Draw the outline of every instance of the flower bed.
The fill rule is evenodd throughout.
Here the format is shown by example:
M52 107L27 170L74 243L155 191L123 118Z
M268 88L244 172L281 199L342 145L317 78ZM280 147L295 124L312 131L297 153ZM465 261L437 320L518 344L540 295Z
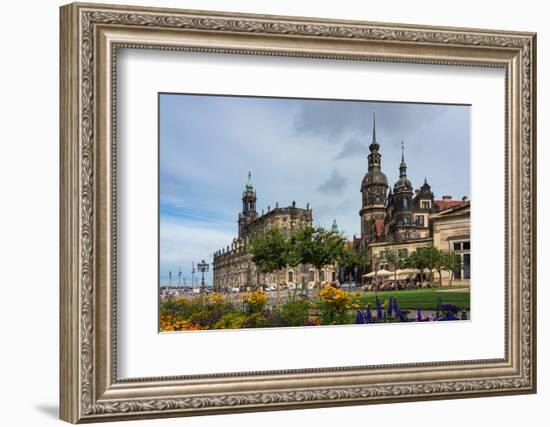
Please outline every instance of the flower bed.
M327 285L320 290L317 296L308 298L301 295L293 295L286 301L268 308L269 297L265 292L259 291L246 293L236 299L230 296L216 293L208 295L167 297L161 301L160 316L160 331L179 331L276 327L384 323L464 320L468 318L468 311L453 304L444 304L440 298L434 310L424 313L419 305L416 310L404 309L399 305L396 297L382 298L375 295L374 304L371 296L366 296L356 292L347 292L342 289Z

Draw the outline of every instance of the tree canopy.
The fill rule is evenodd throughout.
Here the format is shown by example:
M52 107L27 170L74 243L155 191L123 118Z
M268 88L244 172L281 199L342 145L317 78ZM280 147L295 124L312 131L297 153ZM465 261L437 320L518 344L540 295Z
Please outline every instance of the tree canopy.
M334 263L341 258L344 247L345 239L341 234L332 232L320 227L305 226L291 235L291 240L295 259L302 264L309 264L319 270L326 266Z
M289 239L282 233L280 229L272 228L265 232L256 234L251 240L248 247L248 251L251 255L252 262L255 264L257 269L262 273L272 273L285 267L289 264L291 248Z

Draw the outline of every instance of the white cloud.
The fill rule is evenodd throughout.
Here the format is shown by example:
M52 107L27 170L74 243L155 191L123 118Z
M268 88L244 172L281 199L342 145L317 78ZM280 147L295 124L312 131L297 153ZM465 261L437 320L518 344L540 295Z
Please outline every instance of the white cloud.
M162 217L160 231L160 248L161 270L163 278L166 279L168 271L172 271L173 280L176 276L180 265L184 276L190 281L191 273L190 273L192 262L196 263L203 259L211 264L213 252L230 244L234 236L234 232L222 230L208 226L199 226L195 223L191 223L173 218Z

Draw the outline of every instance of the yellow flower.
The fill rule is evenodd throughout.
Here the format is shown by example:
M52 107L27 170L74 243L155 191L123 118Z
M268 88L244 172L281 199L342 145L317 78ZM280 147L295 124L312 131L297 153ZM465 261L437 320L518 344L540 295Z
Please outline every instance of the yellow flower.
M246 303L256 305L260 305L262 306L268 303L268 296L262 290L258 290L258 291L251 293L247 293L243 295L242 299L243 303Z
M222 295L218 293L214 293L210 295L209 300L212 304L220 303L224 302L224 299Z
M348 305L350 301L350 297L349 293L341 289L337 289L331 285L327 285L319 291L319 296L322 302L322 303L339 307Z

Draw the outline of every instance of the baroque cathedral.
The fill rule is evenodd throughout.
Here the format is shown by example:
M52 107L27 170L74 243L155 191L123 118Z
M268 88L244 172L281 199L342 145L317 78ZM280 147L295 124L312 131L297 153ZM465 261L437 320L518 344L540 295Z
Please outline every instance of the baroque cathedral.
M437 200L426 178L416 191L408 178L403 141L401 145L401 162L399 166L399 177L392 188L382 170L382 155L376 135L376 116L373 110L373 121L372 140L369 146L368 169L361 183L362 206L359 212L360 220L360 237L354 236L349 245L357 250L367 250L371 263L366 272L389 267L384 257L388 249L397 250L403 257L420 247L435 246L443 250L453 250L462 258L463 266L456 274L456 279L470 279L470 202L466 196L454 201L450 195ZM274 209L268 207L267 212L258 213L256 209L257 196L249 172L248 179L242 197L242 210L238 216L238 234L229 246L214 253L213 268L214 290L221 291L251 288L260 283L274 285L277 280L290 287L311 286L316 283L332 283L337 281L338 273L335 266L328 266L319 272L310 266L300 266L288 268L276 275L260 275L246 250L247 243L253 234L277 227L286 235L301 227L313 224L313 215L308 203L305 209L297 207L294 201L289 207L280 207L277 202ZM337 226L334 220L332 231L337 232Z
M295 286L300 287L304 281L310 286L318 281L336 280L334 267L330 266L318 272L311 267L302 265L287 268L277 274L261 274L257 271L255 266L246 250L246 246L250 239L255 233L265 231L274 227L279 228L286 237L296 230L307 225L311 225L313 220L312 209L307 205L305 209L296 206L294 201L288 207L280 207L277 202L274 208L268 207L266 212L258 213L256 206L257 196L249 172L247 181L242 197L242 210L238 216L238 234L229 246L214 253L213 268L214 290L219 291L229 291L236 288L245 289L261 283L265 286L276 286L276 281L278 280L291 287Z

